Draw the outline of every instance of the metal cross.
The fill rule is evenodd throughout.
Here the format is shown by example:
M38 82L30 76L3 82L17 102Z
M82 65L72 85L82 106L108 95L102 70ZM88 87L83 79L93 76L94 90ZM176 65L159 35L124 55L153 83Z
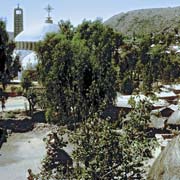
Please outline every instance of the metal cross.
M48 5L45 9L48 13L48 17L50 17L50 13L53 9L49 4Z

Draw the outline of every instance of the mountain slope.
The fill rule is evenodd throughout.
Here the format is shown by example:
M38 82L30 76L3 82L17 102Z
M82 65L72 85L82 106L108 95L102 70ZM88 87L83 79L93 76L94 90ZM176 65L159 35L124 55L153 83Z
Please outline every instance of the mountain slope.
M173 8L163 8L145 9L130 11L126 13L121 13L112 17L106 21L105 20L105 24L109 25L123 34L128 35L133 35L133 33L138 34L154 32L170 31L176 28L180 29L180 7L175 7Z

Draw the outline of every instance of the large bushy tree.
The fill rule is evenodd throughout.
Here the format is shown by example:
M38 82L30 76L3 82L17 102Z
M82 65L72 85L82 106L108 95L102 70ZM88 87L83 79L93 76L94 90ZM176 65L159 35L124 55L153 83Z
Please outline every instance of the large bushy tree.
M90 115L97 111L102 106L113 102L116 94L115 90L116 72L114 65L114 56L122 42L122 36L114 31L110 28L105 26L99 21L91 22L85 21L74 31L69 24L64 29L64 23L60 26L62 30L59 34L49 34L43 42L39 43L37 50L40 61L38 69L41 83L43 84L46 90L47 106L49 119L53 114L53 119L58 121L65 122L75 121L85 119Z

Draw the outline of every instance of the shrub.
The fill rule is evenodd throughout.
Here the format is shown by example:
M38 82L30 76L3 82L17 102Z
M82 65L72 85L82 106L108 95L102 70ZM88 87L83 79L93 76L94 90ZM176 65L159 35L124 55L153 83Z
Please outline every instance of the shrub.
M4 117L7 118L15 118L15 116L14 112L10 111L12 112L6 112Z
M18 95L22 95L23 91L24 90L20 87L17 87L15 91L17 94Z

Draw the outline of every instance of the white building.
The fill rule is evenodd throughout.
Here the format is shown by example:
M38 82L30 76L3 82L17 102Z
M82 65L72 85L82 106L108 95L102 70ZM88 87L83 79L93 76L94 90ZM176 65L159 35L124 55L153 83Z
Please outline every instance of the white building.
M52 9L48 4L47 10L48 12L48 16L45 22L40 25L41 26L35 27L36 28L29 26L31 27L30 29L26 29L17 35L14 40L16 44L16 50L14 51L14 55L19 55L22 68L22 70L32 69L35 70L38 63L38 58L34 50L35 50L35 47L38 42L43 40L48 33L55 33L59 32L60 29L58 25L53 23L53 22L49 14ZM19 75L19 79L21 76L22 75Z
M47 21L40 26L36 28L31 29L23 31L21 33L17 35L15 39L16 45L16 49L19 50L34 50L35 48L35 44L40 41L44 39L47 33L58 32L59 30L59 26L56 24L48 23Z

